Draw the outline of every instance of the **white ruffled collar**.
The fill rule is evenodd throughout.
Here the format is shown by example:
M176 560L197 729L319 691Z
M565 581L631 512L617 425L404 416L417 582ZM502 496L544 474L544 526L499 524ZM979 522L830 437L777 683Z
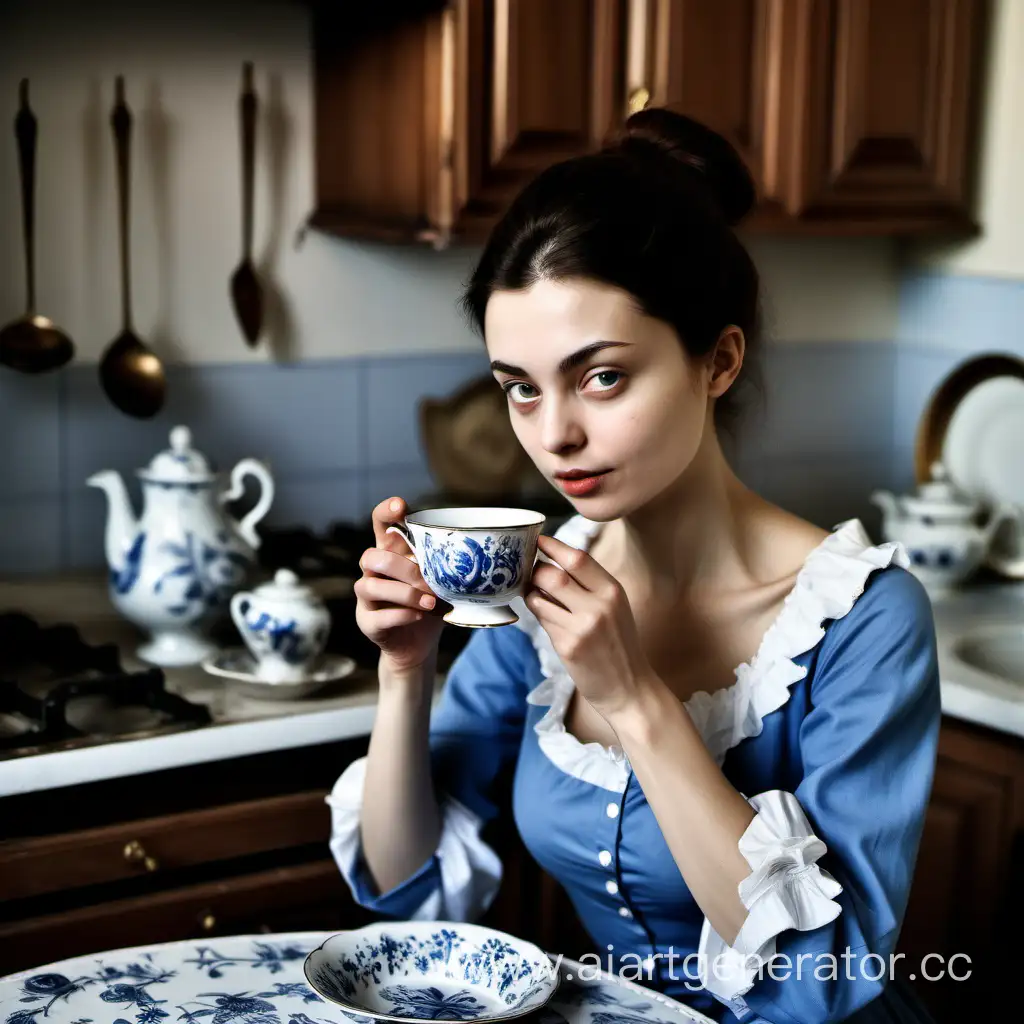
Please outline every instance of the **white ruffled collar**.
M808 555L776 619L765 633L753 659L735 668L735 683L714 692L697 691L684 704L716 762L721 766L728 750L747 738L761 734L763 718L788 702L791 686L805 677L807 669L792 660L817 646L825 634L824 622L845 617L864 590L870 573L894 563L906 568L910 563L902 546L896 543L873 545L858 518L841 524ZM597 741L583 743L565 729L565 714L575 686L542 626L520 597L511 602L520 619L516 625L529 635L537 651L545 679L526 696L529 704L550 706L534 727L541 749L557 767L576 778L615 792L624 793L630 770L628 760L619 746L606 747ZM576 514L555 531L554 537L586 551L604 525Z

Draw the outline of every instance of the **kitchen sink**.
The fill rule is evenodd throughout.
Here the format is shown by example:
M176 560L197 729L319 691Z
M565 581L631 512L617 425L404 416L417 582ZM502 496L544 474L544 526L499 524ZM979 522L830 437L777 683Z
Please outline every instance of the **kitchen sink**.
M1024 686L1024 624L992 627L967 634L959 639L953 646L954 655L968 665L983 672L1020 686Z

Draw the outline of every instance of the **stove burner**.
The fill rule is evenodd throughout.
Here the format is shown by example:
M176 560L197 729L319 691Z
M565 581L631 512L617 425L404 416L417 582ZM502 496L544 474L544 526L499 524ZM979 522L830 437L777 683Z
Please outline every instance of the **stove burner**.
M158 668L132 673L123 671L115 644L88 645L73 625L61 624L45 628L21 612L0 613L0 715L16 716L13 721L20 726L12 734L0 735L0 758L38 752L53 746L76 746L162 731L211 723L209 709L166 691L164 673ZM109 727L117 718L102 718L86 727L76 723L80 706L98 702L118 710L140 708L163 715L161 727L124 730Z

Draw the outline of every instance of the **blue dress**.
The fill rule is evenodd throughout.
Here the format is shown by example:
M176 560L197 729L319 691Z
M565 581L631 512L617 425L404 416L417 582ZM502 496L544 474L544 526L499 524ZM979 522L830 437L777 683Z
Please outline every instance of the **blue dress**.
M658 989L718 1021L780 1024L927 1021L927 1015L903 983L889 981L888 967L905 911L934 772L940 719L939 683L931 605L898 544L873 545L857 519L838 526L808 557L754 659L737 667L733 686L695 694L684 704L724 774L757 813L738 844L752 871L738 889L749 916L730 947L717 935L692 896L622 749L578 741L563 724L574 685L539 622L520 599L513 604L521 620L516 625L476 631L453 664L430 726L432 773L444 820L438 850L415 874L387 893L378 893L362 859L358 828L366 759L350 764L332 790L332 852L357 902L385 915L401 919L474 920L489 906L502 876L499 858L480 838L481 826L498 812L493 783L506 766L514 765L513 810L522 839L539 864L564 886L580 918L603 955L599 966ZM603 526L576 515L555 532L559 539L585 550Z

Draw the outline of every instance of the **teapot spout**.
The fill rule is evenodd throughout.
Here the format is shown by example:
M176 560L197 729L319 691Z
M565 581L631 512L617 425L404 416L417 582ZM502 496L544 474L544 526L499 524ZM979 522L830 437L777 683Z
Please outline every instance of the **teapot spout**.
M124 481L120 474L113 470L105 470L94 474L86 480L86 485L104 490L108 500L108 514L105 533L105 555L112 574L120 574L126 569L139 539L139 526L133 511Z

